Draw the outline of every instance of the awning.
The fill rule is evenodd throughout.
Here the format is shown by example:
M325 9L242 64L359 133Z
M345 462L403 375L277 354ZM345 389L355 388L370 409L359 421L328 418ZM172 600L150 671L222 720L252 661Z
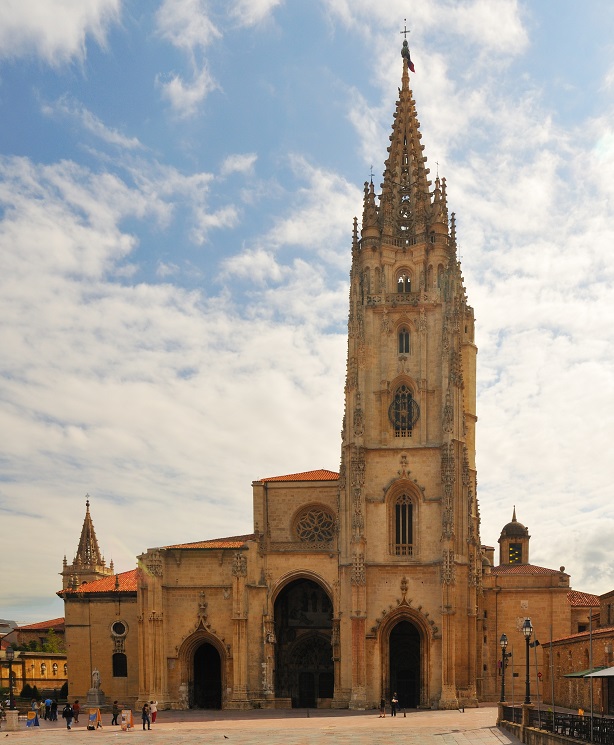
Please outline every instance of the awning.
M604 670L604 666L599 666L567 674L562 677L571 678L583 678L591 675L594 677L598 677L600 672ZM614 667L610 669L614 671ZM614 675L613 671L610 675Z
M614 667L610 667L608 668L603 668L594 672L589 673L586 677L597 678L605 678L614 677Z

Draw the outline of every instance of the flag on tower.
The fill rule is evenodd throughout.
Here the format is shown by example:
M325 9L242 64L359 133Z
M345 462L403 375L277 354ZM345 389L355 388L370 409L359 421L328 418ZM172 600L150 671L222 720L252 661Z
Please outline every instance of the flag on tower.
M411 59L407 41L404 39L401 54L403 58L407 60L409 70L413 73L415 73L415 69Z

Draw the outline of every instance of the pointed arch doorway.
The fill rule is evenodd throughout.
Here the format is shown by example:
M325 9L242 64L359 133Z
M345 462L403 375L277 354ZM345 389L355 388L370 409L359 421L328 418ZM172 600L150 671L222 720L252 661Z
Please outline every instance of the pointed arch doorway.
M389 638L389 666L390 696L396 691L400 708L417 708L420 702L421 692L421 639L419 630L414 624L407 620L401 620L392 628Z
M293 708L315 708L322 699L332 699L334 695L334 665L332 657L332 603L326 591L316 582L301 578L289 583L279 594L275 602L275 634L276 638L275 685L275 697L291 699Z
M192 689L190 699L190 708L209 709L222 709L222 687L221 660L219 652L212 644L205 642L194 651L193 664Z

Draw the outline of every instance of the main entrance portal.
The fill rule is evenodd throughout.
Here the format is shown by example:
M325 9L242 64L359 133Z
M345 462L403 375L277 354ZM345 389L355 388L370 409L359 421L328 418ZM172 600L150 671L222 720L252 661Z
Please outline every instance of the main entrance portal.
M193 681L190 693L190 708L221 709L222 701L221 660L218 650L210 643L204 643L195 651L194 658Z
M400 708L416 708L420 702L420 636L417 628L408 621L400 621L391 631L389 642L390 684L390 695L396 691Z
M334 694L334 678L331 641L332 627L332 605L326 591L313 581L301 579L290 583L279 595L275 604L276 659L275 680L276 697L291 698L293 707L316 707L319 699L332 699Z

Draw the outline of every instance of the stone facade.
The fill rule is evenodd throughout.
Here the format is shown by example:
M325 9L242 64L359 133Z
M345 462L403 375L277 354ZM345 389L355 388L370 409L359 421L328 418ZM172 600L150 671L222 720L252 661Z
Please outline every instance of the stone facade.
M380 194L376 201L374 183L365 183L361 230L354 219L349 299L347 372L339 474L323 470L262 479L253 483L254 534L151 549L139 557L139 571L114 587L96 545L82 536L77 560L63 571L71 689L83 696L93 664L99 668L106 697L141 702L154 697L162 708L334 707L373 708L396 691L402 707L476 707L479 699L498 698L498 636L532 613L537 631L570 629L569 575L528 564L529 532L514 519L503 530L499 544L506 558L493 568L494 551L481 546L475 458L476 396L476 353L473 310L467 299L457 253L455 218L448 213L445 179L430 180L405 60ZM130 630L125 638L128 674L123 681L112 674L113 624L121 619ZM84 577L94 567L98 577Z

